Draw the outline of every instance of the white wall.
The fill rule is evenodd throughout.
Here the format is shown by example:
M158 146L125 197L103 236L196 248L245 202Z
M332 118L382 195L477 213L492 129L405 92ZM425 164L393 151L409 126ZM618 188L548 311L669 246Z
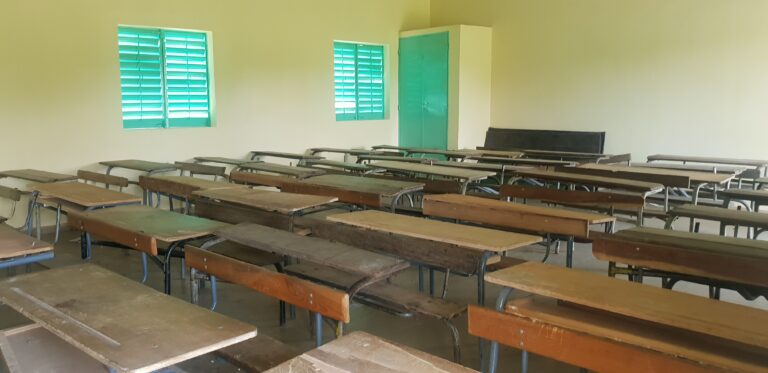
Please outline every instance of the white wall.
M493 27L492 126L504 127L599 131L607 131L606 152L632 152L636 159L651 153L669 153L768 158L765 144L768 136L768 29L768 0L480 0L431 0L432 27L462 23Z

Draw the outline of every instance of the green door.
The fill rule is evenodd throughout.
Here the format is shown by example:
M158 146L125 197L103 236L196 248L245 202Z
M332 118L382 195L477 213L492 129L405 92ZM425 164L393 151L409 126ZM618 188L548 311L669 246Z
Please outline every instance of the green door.
M401 38L399 48L399 129L398 134L400 146L447 149L448 141L448 85L449 33L440 33Z

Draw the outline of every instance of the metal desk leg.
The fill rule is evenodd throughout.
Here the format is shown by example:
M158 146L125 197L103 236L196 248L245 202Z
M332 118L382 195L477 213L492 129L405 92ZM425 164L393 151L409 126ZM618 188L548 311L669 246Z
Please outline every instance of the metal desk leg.
M143 276L141 282L142 284L146 283L146 282L148 278L148 260L147 253L143 252L142 251L141 255L143 274Z
M575 244L573 235L568 238L567 244L566 257L566 267L568 268L572 268L573 266L573 260L574 250Z
M485 295L485 280L484 280L487 264L488 259L494 254L490 252L484 252L480 260L477 276L478 286L478 305L484 305Z
M490 373L495 373L497 368L498 362L499 343L496 341L491 341L489 358L488 371ZM503 312L506 306L506 304L514 289L505 287L501 291L497 299L496 304L496 311ZM525 361L524 364L527 365L527 357L524 353L524 357ZM523 367L527 369L527 366ZM523 372L527 372L524 369Z
M180 242L175 242L170 245L166 254L165 259L163 263L164 281L164 292L169 295L171 294L171 259L172 255L176 248L180 246Z
M323 342L323 335L322 337L323 329L323 316L319 313L314 313L313 315L314 317L316 345L316 347L318 347L322 346Z

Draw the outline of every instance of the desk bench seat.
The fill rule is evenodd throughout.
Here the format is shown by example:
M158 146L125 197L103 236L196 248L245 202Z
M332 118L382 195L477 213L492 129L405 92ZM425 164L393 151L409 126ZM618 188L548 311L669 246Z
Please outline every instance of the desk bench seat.
M459 336L457 329L450 321L466 312L467 304L458 304L440 298L436 298L391 284L380 282L368 286L360 290L352 299L362 304L402 317L410 317L415 314L444 321L450 330L454 348L454 359L457 363L460 359ZM348 289L360 279L359 277L316 264L303 263L285 267L287 273L328 286L341 289Z
M287 344L281 342L264 334L260 334L255 337L246 341L215 351L214 353L240 369L249 372L262 372L272 368L299 355L300 351Z
M742 211L720 207L710 207L694 205L683 205L672 209L668 214L666 227L670 228L675 219L681 217L685 217L693 219L702 219L720 222L720 235L725 235L725 227L729 225L751 227L755 229L752 238L756 238L759 234L768 229L768 214L756 212ZM693 221L690 228L693 229Z
M768 190L731 189L728 189L720 193L724 200L724 206L727 206L727 203L731 201L748 201L753 203L753 208L745 204L746 207L755 211L759 211L760 206L768 204Z

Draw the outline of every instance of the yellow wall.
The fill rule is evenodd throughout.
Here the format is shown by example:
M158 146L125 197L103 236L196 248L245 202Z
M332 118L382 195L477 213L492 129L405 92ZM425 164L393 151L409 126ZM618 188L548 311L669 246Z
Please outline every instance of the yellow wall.
M33 168L70 172L101 160L132 158L163 161L184 160L196 155L213 155L242 157L252 149L300 151L312 146L362 146L394 142L396 138L397 78L396 54L399 30L428 27L429 0L325 0L321 1L171 0L102 1L98 0L4 0L0 12L0 115L0 169ZM117 24L182 28L212 31L218 123L216 128L126 131L122 129L117 44ZM334 112L332 43L334 39L381 43L389 46L390 115L388 120L359 122L336 122Z
M508 127L607 131L606 152L632 152L637 160L650 153L671 153L768 158L765 148L768 125L768 24L768 0L478 0L431 0L432 27L462 23L493 27L492 125Z

